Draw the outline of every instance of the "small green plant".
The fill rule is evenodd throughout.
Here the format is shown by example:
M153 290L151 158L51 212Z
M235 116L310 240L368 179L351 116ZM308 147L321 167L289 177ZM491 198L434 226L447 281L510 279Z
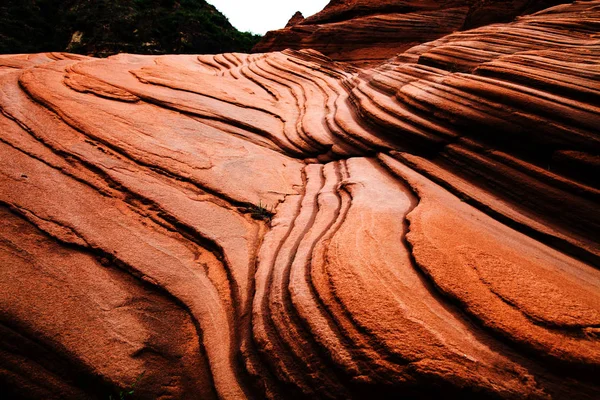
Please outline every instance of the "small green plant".
M128 398L134 394L136 385L138 384L145 374L144 370L136 379L134 383L130 385L127 389L119 391L118 398L118 400L124 400ZM117 398L110 395L108 400L116 400Z
M272 207L266 208L260 200L259 205L252 205L248 207L248 211L253 219L258 220L262 220L268 222L270 222L273 216L273 212Z

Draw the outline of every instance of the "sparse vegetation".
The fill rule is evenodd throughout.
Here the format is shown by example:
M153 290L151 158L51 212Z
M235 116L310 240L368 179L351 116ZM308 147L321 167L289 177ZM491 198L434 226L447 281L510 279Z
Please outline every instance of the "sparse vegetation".
M129 386L125 391L121 390L118 395L118 398L111 395L109 396L109 400L124 400L128 398L134 394L135 393L135 389L138 384L145 374L145 370L137 377L134 383Z
M272 207L267 208L263 205L261 200L258 205L252 205L248 210L252 218L256 220L262 220L268 222L270 222L273 216L273 211Z
M122 52L143 54L194 53L206 54L236 51L248 53L261 36L237 31L220 12L204 0L5 0L0 6L0 53L30 53L50 51L68 51L85 55L106 56Z

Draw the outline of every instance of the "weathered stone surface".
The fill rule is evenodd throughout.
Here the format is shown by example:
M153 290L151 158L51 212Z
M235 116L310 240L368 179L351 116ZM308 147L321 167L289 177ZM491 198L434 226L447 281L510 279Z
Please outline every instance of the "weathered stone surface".
M286 27L290 27L302 22L305 19L302 13L298 11L299 12L296 12L288 22L286 25Z
M530 398L595 399L600 393L596 375L600 365L600 183L598 177L600 146L600 1L581 1L552 8L507 22L449 34L440 31L437 40L416 45L384 63L367 68L335 62L314 50L206 56L120 56L98 59L56 53L0 57L0 385L9 398L108 398L133 389L138 398ZM338 2L332 2L328 11L302 21L333 23ZM440 7L424 7L416 14L440 19ZM357 18L376 18L356 0ZM473 10L456 7L451 14L473 19Z
M430 41L459 30L466 30L492 23L509 21L517 16L527 14L558 4L568 2L564 0L499 0L493 1L471 0L454 0L434 1L412 0L333 0L320 12L303 20L293 19L293 23L280 30L268 32L265 36L254 48L254 52L279 51L288 49L315 49L337 61L349 61L366 65L372 65L394 56L418 44Z

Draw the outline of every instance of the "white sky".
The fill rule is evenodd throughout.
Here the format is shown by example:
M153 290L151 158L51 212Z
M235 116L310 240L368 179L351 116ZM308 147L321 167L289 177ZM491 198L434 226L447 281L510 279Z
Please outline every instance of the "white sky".
M206 0L213 5L227 17L232 25L241 31L248 31L258 34L263 34L270 30L280 29L285 27L286 24L296 11L301 11L306 18L322 10L330 0Z

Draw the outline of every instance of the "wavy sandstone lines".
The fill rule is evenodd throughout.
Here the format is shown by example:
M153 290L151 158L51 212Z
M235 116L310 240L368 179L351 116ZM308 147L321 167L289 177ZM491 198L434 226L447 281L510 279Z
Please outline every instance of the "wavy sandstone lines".
M244 54L153 56L119 55L104 60L58 53L0 56L0 263L0 381L9 398L108 398L140 379L134 391L142 398L455 398L597 398L596 372L600 366L600 229L598 170L600 111L600 1L579 1L522 17L513 22L457 32L414 47L372 68L337 63L313 50Z
M547 11L522 18L506 30L494 31L492 26L450 35L438 41L416 47L399 56L398 60L380 67L381 72L373 75L369 83L356 87L356 96L365 110L378 109L373 114L377 120L396 125L398 133L416 142L430 139L429 152L434 144L447 166L467 173L503 197L510 197L523 214L517 217L493 204L494 212L549 242L590 261L598 263L598 247L593 238L599 227L594 202L597 198L597 176L592 172L594 155L600 150L596 128L600 125L598 103L594 96L598 86L598 38L590 32L598 27L589 13L595 2L578 2L568 7L557 7L562 13ZM534 213L542 210L544 228L526 221ZM427 131L412 120L432 115ZM560 73L566 66L574 80L560 84ZM427 169L427 162L411 158L413 168ZM566 214L562 212L562 204L566 200L576 206ZM566 236L561 235L555 225L560 225L570 233ZM558 73L547 79L549 69L555 66ZM437 122L444 129L439 129L430 122ZM437 173L431 168L427 171L435 177ZM515 182L519 182L519 190L515 190ZM527 151L535 146L536 152Z
M299 13L293 17L284 29L268 32L253 50L257 52L291 49L312 49L317 50L337 61L347 61L363 65L376 65L418 44L431 41L460 30L470 29L496 22L507 22L517 16L524 15L558 4L569 2L564 0L497 0L493 1L471 0L444 0L438 1L416 0L331 0L321 12L305 18Z

